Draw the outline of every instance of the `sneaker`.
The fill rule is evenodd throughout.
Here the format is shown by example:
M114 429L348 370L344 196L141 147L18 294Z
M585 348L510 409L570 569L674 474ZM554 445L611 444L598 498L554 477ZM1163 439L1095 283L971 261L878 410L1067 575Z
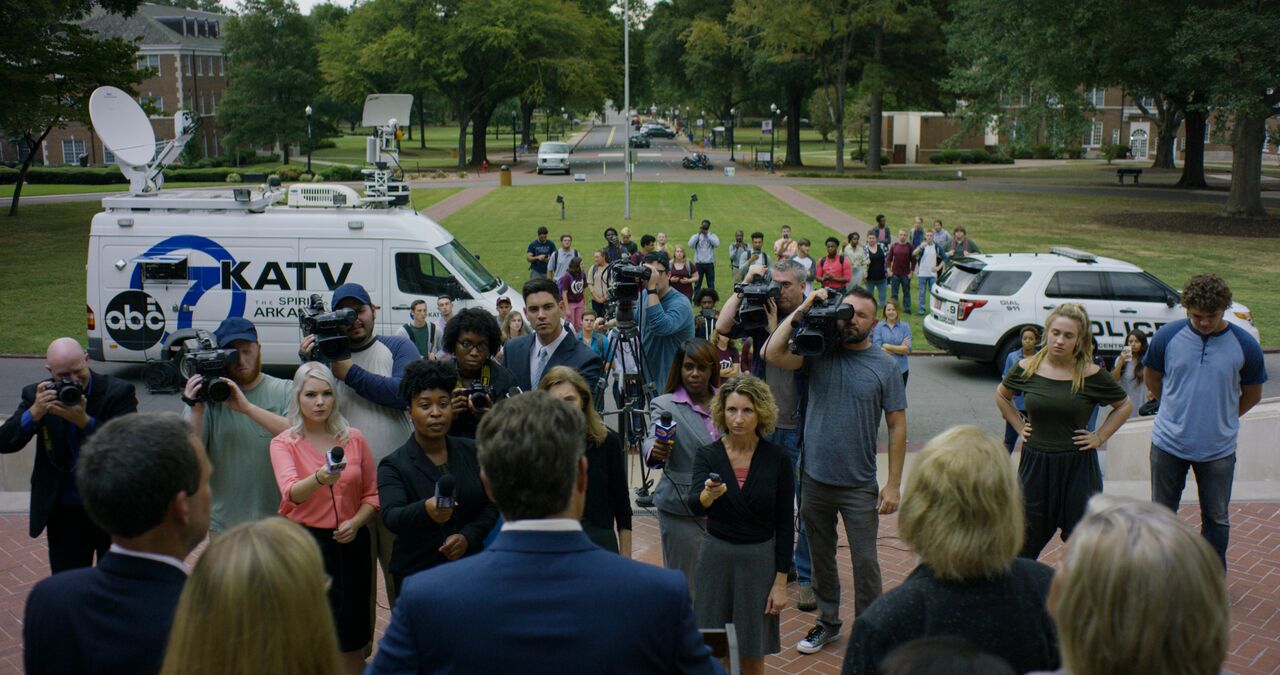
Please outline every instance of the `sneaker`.
M835 641L838 637L838 633L831 631L826 627L818 623L814 628L810 630L806 637L797 643L796 648L800 653L807 654L811 654L819 652L826 645Z
M801 585L799 588L797 607L800 611L813 611L817 609L816 597L812 585Z

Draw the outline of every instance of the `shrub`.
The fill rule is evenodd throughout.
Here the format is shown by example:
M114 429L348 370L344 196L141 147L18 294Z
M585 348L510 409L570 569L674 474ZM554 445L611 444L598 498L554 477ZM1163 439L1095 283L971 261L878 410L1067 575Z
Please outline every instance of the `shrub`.
M241 175L237 173L229 173L226 178L226 182L231 183L241 183L242 179Z
M280 179L283 182L295 182L299 180L301 176L301 171L295 167L287 166L282 166L275 173Z
M358 169L353 168L341 165L334 165L325 170L328 180L337 181L345 181L358 180L361 176Z
M1123 159L1128 156L1130 149L1128 145L1122 144L1104 144L1102 147L1102 155L1109 165L1115 159Z
M312 176L312 182L322 182L326 179L325 178L322 174L316 174Z
M1036 159L1051 159L1055 158L1056 154L1051 146L1047 144L1039 144L1032 147L1031 150L1032 157Z
M313 142L312 146L313 150L336 148L336 142L331 139L318 139Z
M34 166L29 169L25 181L31 184L80 184L95 185L122 184L128 182L117 167L104 168L66 167L38 167ZM0 169L0 184L16 184L20 169Z
M1070 148L1064 148L1060 154L1067 159L1082 159L1085 152L1083 148L1075 147Z
M443 179L447 177L445 171L437 169L430 175L433 180Z

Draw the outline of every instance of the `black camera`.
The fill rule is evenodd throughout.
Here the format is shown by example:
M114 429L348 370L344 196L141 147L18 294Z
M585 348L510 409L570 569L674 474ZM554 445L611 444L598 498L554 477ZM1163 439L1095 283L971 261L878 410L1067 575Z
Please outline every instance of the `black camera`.
M640 292L647 284L652 275L652 270L646 266L619 261L614 263L610 267L609 301L616 304L614 317L619 325L624 327L634 325L634 306L639 297Z
M843 342L841 338L841 329L838 322L842 320L847 322L852 319L854 312L853 306L842 302L840 296L834 296L821 305L815 305L806 311L800 324L794 329L789 347L789 352L802 356L816 356L835 349Z
M319 294L312 294L308 304L299 315L299 322L304 336L314 335L316 339L311 351L307 356L309 360L325 363L331 363L351 358L351 346L347 331L356 321L356 313L348 308L325 311L324 301Z
M734 292L741 295L742 299L736 315L736 321L742 331L756 331L768 329L768 322L767 303L771 300L776 302L780 294L780 286L771 279L767 282L759 282L748 284L735 284Z
M496 399L495 390L492 385L484 384L479 379L472 382L468 392L469 399L473 407L478 410L482 410L491 406Z
M84 391L79 382L70 377L64 377L60 379L52 379L48 388L56 392L56 397L57 401L67 406L75 406L79 404L84 395Z
M234 349L219 349L213 337L206 331L200 330L195 338L188 339L183 342L184 353L181 366L181 373L187 378L197 375L202 376L202 384L195 394L195 399L201 401L224 402L231 397L231 386L220 379L228 375L228 368L239 361L239 352Z

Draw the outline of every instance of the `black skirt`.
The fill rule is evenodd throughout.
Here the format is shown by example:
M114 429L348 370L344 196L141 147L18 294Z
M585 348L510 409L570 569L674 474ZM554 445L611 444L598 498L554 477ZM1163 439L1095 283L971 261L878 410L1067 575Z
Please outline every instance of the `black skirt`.
M340 651L349 652L361 650L372 641L373 629L370 613L370 599L374 591L372 584L373 570L370 535L366 527L359 528L356 538L348 544L340 544L333 539L333 529L306 528L319 544L326 572L332 581L328 594L331 611L336 628Z

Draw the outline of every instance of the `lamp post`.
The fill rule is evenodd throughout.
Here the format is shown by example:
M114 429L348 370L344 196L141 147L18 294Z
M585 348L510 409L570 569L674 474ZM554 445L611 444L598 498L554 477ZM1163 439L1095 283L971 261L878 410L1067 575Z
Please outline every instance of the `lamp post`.
M624 153L624 220L630 221L631 212L630 208L631 186L631 157L633 152L630 141L631 128L630 73L629 46L629 0L622 0L622 12L624 19L624 97L623 106L626 116L626 130L628 139Z
M561 109L561 116L563 120L561 134L562 136L567 133L569 127L568 123L569 119L569 114L566 112L564 106Z
M550 114L551 114L549 110L544 110L544 115L546 123L546 140L550 141Z
M312 174L312 124L311 124L313 109L310 105L306 105L305 111L307 122L307 173Z
M706 110L700 111L699 125L701 128L700 141L705 145L706 118Z
M565 219L565 210L566 210L564 198L562 195L556 195L556 203L560 205L561 215L561 220L564 221Z
M734 144L734 132L736 112L736 108L731 108L728 121L727 136L727 141L730 145L731 153L730 161L736 163L736 160Z
M689 203L689 220L692 221L693 217L694 204L698 201L698 197L696 193L691 193Z
M512 127L513 165L518 161L517 152L517 136L518 132L517 125L517 120L518 114L516 110L512 110L511 115L512 123Z
M778 109L777 105L771 103L770 107L771 115L771 125L770 129L771 145L769 169L770 174L774 174L774 167L776 163L776 138L777 134L776 125L776 120Z

